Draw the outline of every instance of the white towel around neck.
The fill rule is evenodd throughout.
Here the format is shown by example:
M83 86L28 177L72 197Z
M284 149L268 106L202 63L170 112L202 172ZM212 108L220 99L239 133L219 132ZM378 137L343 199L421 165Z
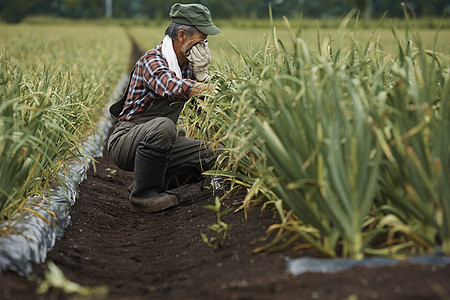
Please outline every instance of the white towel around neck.
M178 60L175 53L173 49L173 45L172 40L167 34L163 40L162 47L162 53L165 58L168 62L169 68L171 71L175 72L178 78L182 79L182 75Z

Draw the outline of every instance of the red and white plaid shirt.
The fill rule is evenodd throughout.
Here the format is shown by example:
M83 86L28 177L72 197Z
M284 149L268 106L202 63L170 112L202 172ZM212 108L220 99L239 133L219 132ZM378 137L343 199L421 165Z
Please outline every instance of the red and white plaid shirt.
M124 104L123 109L119 116L119 119L125 121L131 120L150 109L154 101L168 101L173 102L189 100L189 92L195 83L192 70L188 63L183 69L181 69L183 79L178 78L175 73L169 69L168 64L161 51L161 44L148 51L137 61L135 69L132 76L128 92L127 99Z

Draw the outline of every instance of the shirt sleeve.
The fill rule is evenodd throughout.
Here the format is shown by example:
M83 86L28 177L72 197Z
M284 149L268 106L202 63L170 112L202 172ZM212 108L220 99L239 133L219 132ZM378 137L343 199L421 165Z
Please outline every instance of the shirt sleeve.
M189 99L189 92L195 84L195 80L178 78L175 73L169 69L166 61L160 52L155 51L143 61L144 65L143 77L145 84L157 94L162 97L170 100L171 101L178 101L182 100L185 101Z

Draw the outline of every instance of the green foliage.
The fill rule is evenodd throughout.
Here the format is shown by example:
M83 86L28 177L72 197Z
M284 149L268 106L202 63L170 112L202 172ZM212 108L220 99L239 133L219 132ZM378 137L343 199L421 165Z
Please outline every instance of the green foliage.
M207 227L215 233L215 235L209 238L207 234L201 232L201 236L204 243L215 250L217 250L224 246L228 231L231 227L230 225L222 221L222 217L226 214L233 210L233 208L229 208L225 210L221 211L222 203L218 197L215 198L215 205L208 205L203 207L212 211L216 214L217 218L217 222L207 226Z
M377 136L383 148L386 159L381 169L380 190L384 201L397 209L393 212L399 223L393 230L402 231L405 227L409 236L427 252L438 243L442 246L444 253L450 254L450 188L449 183L450 155L450 103L449 99L450 85L448 74L448 56L421 48L420 36L413 35L417 45L416 49L412 41L399 41L398 63L392 67L392 75L395 81L389 94L389 109L384 120L384 129L377 128Z
M449 96L448 55L424 49L416 30L409 23L404 38L397 37L397 52L386 53L380 41L372 38L362 43L358 37L358 27L349 30L350 14L343 22L336 34L328 40L321 40L318 32L318 47L312 51L302 37L302 31L291 30L291 38L287 42L278 38L274 29L273 44L269 42L255 52L237 50L240 59L218 68L212 77L220 92L215 96L196 100L196 106L187 105L185 115L189 135L211 139L225 146L227 150L219 157L217 174L228 177L249 190L243 206L257 195L275 205L285 225L281 228L297 237L301 237L323 253L332 257L340 255L360 259L367 255L413 254L419 252L433 252L439 244L445 253L449 253L450 208L448 204L449 136ZM383 247L379 248L375 242L384 239ZM296 215L294 219L284 211L291 210Z
M108 289L106 286L92 287L87 287L73 282L66 278L61 270L52 262L47 262L48 270L44 273L45 280L39 283L39 287L36 291L37 294L44 294L49 293L51 299L58 299L60 291L64 294L77 295L85 297L89 297L104 298L108 295Z
M111 179L113 179L115 176L117 172L117 170L109 168L105 168L105 172L106 171L109 173L105 176Z
M46 197L49 184L54 181L60 168L70 159L79 158L83 140L90 134L110 97L114 86L127 63L129 49L122 45L128 41L124 31L114 27L97 29L87 26L75 28L64 26L16 26L0 25L0 40L5 46L0 54L0 152L1 168L0 177L0 221L11 220L15 213L24 210L30 195L41 194ZM122 42L118 38L117 29L122 35Z

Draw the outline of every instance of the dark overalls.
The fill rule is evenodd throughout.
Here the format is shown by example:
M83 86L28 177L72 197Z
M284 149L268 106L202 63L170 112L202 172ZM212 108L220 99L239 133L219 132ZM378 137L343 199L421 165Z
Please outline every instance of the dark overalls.
M128 87L121 99L115 103L110 108L110 112L115 128L108 141L108 153L113 162L120 168L126 171L133 171L135 164L136 150L140 143L144 142L159 148L170 151L167 171L165 175L164 187L165 189L177 187L180 178L176 178L172 180L174 176L182 177L192 173L193 177L197 176L199 181L202 172L210 169L214 164L218 153L210 148L210 143L189 138L184 136L177 136L177 132L176 125L180 114L184 106L184 101L174 103L163 99L159 99L153 103L149 110L138 117L130 121L122 121L117 118L122 110L130 83L128 83ZM181 183L184 183L181 177Z

